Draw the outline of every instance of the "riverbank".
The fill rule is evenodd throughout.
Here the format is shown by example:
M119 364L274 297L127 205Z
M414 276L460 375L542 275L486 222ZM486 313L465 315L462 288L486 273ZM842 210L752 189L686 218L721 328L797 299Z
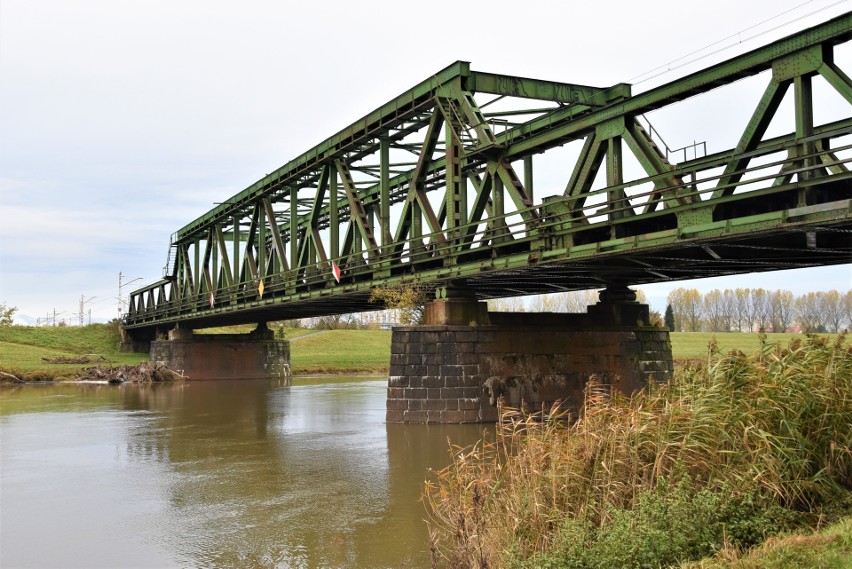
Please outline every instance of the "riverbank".
M93 324L80 327L50 327L6 326L0 327L0 371L13 375L24 381L57 381L72 380L81 375L83 369L95 364L110 366L135 365L148 360L148 354L124 353L118 350L120 339L117 324ZM81 363L61 363L75 360Z
M148 360L148 353L126 353L118 351L119 335L116 324L94 324L81 327L38 327L16 326L0 327L0 371L14 375L25 381L59 381L76 379L86 365L71 363L50 363L45 360L58 361L84 357L107 366L136 365ZM382 330L319 330L277 327L275 331L291 341L291 369L295 375L340 374L387 374L390 357L391 331ZM752 333L671 333L671 340L675 363L706 359L711 340L723 352L736 348L749 354L761 350L761 335ZM765 345L763 349L789 345L791 340L804 338L799 334L769 334L764 337ZM203 330L198 333L248 333L252 326Z
M75 379L83 374L83 370L95 363L104 367L131 366L148 361L148 353L125 353L118 350L120 338L117 327L111 324L94 324L81 327L38 327L16 326L0 327L0 371L14 376L25 382L40 381L65 381ZM368 374L379 375L388 373L391 331L381 330L315 330L300 328L282 328L275 331L291 341L291 369L295 375L340 374ZM234 333L233 329L210 329L207 333ZM249 332L252 327L241 327L237 332ZM15 381L7 377L0 376L0 381Z

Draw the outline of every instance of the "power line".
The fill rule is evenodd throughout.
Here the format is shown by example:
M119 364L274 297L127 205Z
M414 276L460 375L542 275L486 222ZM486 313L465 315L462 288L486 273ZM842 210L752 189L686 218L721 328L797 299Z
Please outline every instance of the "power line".
M777 25L771 28L745 38L740 37L743 33L761 26L766 23L785 15L815 1L809 0L805 2L742 30L668 62L630 79L625 82L636 85L644 83L665 74L702 60L738 45L755 39L803 19L831 8L845 3L850 0L840 0L812 11L804 15ZM733 38L738 38L737 42L720 48L695 58L673 66L672 65ZM638 81L636 80L652 73L655 74Z

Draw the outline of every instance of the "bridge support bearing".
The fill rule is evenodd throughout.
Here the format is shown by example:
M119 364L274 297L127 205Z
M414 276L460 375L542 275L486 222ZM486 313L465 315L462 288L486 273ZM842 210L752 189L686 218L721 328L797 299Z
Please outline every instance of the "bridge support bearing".
M257 329L248 334L193 334L192 330L180 329L169 331L169 340L155 340L151 342L150 356L152 361L163 364L187 376L192 380L235 379L290 379L290 351L289 340L275 340L273 331L268 329L265 324L260 324Z
M557 401L564 410L577 412L587 391L603 394L613 392L629 394L644 387L650 381L666 381L673 371L669 332L648 325L648 308L627 297L611 294L584 314L534 313L488 313L489 324L479 325L451 323L395 328L393 332L386 419L390 423L455 423L494 422L498 417L496 403L499 398L507 406L547 412Z

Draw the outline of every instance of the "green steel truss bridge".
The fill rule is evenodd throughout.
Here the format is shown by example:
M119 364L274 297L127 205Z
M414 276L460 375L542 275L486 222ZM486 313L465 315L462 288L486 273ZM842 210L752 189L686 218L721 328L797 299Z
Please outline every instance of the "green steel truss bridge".
M192 328L354 312L381 308L368 302L372 287L416 284L434 289L459 280L485 298L806 267L852 262L852 112L828 124L815 124L812 83L824 82L852 107L852 79L833 61L835 47L852 38L852 12L635 96L627 83L599 88L473 71L467 62L454 63L268 175L173 234L163 279L133 292L124 325L132 335L145 336L176 324ZM672 152L644 119L644 114L758 74L766 88L744 125L735 148L707 154L698 144ZM580 154L560 168L563 178L556 189L537 181L536 161L576 140ZM769 121L783 112L796 131L767 138ZM642 166L638 176L625 175L627 159ZM791 92L793 105L780 103Z

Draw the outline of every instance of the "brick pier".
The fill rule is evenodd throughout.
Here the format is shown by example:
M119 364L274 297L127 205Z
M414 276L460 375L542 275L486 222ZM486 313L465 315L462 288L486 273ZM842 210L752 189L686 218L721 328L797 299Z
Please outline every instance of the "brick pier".
M245 379L290 378L290 349L288 340L275 340L274 334L264 323L249 334L194 334L191 330L177 329L170 331L168 340L151 340L150 347L151 361L164 364L192 379Z
M397 328L393 331L386 418L389 423L449 423L492 422L497 419L496 401L500 397L506 405L534 410L549 409L557 400L566 410L577 410L591 381L596 390L630 393L642 388L650 381L666 381L673 371L669 331L648 325L648 306L609 293L602 293L602 302L590 307L586 314L532 313L486 313L483 303L437 301L430 306L428 318L444 322L437 324ZM468 324L448 323L454 319Z

